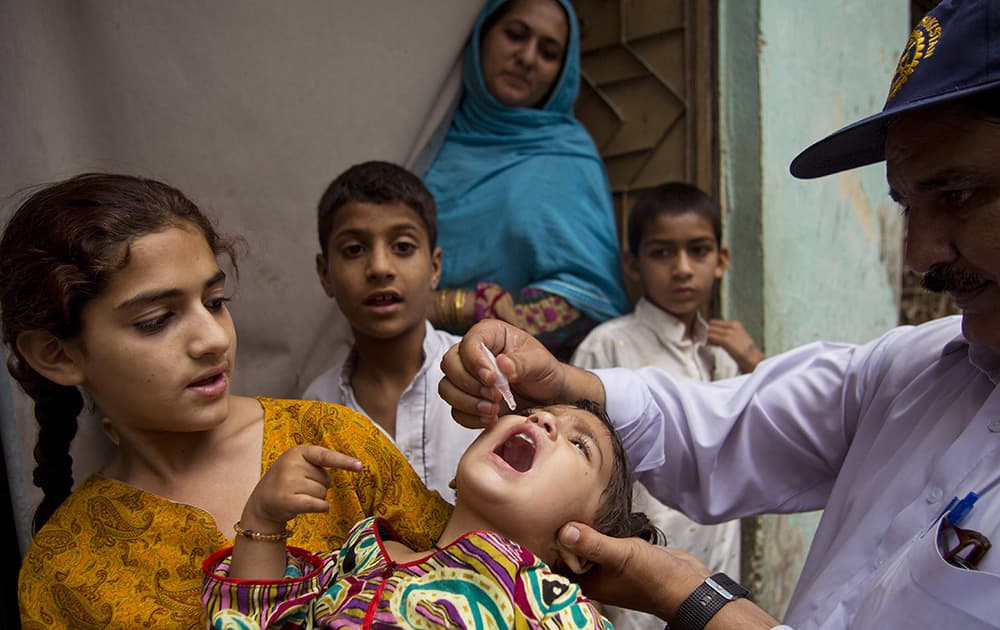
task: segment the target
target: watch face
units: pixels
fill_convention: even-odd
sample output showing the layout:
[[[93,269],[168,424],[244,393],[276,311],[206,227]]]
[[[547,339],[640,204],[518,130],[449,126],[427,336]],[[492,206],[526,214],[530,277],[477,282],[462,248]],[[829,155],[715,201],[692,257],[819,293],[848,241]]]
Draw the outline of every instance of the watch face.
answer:
[[[733,593],[725,586],[716,581],[715,577],[711,577],[705,579],[705,584],[711,588],[722,597],[727,600],[735,599],[737,596]]]
[[[705,581],[715,588],[717,586],[722,588],[721,594],[728,599],[733,599],[743,597],[749,597],[749,591],[744,587],[724,573],[716,573]],[[720,591],[717,587],[715,590]]]

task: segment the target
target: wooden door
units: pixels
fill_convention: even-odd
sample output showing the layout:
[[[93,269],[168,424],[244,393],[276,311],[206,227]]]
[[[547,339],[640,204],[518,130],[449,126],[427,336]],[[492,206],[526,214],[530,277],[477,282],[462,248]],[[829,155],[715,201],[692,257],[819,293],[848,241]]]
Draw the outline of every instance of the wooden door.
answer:
[[[590,132],[606,164],[614,196],[620,236],[624,239],[623,219],[635,193],[658,184],[678,180],[693,183],[717,197],[718,188],[716,130],[715,49],[715,1],[699,0],[573,0],[581,23],[581,52],[582,78],[580,94],[576,104],[576,114]]]

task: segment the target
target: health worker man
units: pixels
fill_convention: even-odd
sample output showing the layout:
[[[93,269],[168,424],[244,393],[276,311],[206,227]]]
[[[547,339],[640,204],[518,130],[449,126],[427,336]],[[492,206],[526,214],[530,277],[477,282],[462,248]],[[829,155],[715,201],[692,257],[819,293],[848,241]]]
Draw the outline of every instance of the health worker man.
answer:
[[[744,377],[712,383],[682,381],[654,368],[584,371],[557,362],[532,337],[499,322],[482,322],[443,358],[442,396],[454,407],[453,416],[467,426],[480,426],[497,415],[499,397],[479,345],[481,340],[494,352],[521,403],[589,398],[604,403],[622,435],[639,479],[661,500],[702,522],[718,522],[760,513],[825,510],[783,622],[798,629],[1000,628],[1000,550],[990,550],[990,540],[1000,541],[1000,205],[1000,0],[945,0],[921,20],[902,53],[883,112],[844,128],[806,149],[791,163],[792,175],[813,178],[885,160],[890,193],[903,210],[907,229],[906,260],[931,290],[950,293],[963,313],[915,327],[899,327],[864,345],[814,343],[771,358]],[[584,586],[595,599],[653,612],[668,621],[671,630],[774,627],[778,623],[746,599],[746,590],[726,575],[712,575],[689,556],[636,541],[605,538],[579,523],[561,529],[562,546],[600,565]]]

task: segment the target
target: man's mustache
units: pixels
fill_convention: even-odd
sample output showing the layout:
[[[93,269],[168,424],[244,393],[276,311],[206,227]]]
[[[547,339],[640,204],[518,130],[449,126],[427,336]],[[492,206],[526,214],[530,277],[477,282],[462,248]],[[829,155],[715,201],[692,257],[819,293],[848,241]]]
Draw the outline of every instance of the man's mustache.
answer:
[[[976,289],[988,283],[988,279],[977,273],[960,270],[951,265],[937,265],[926,272],[922,279],[922,286],[929,291],[936,292],[968,291]]]

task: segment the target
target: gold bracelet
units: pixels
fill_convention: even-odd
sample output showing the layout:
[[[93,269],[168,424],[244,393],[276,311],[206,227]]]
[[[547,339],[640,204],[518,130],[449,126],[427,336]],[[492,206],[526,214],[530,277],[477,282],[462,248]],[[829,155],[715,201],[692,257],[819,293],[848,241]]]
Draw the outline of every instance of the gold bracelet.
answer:
[[[239,520],[233,526],[234,531],[239,535],[258,542],[283,542],[292,536],[292,531],[286,528],[283,532],[266,534],[256,531],[243,528]]]
[[[451,292],[447,289],[442,289],[437,292],[436,309],[437,318],[436,327],[447,328],[449,324],[447,318],[448,311],[447,306],[449,300],[448,295]]]
[[[464,328],[464,305],[467,292],[463,289],[458,289],[455,291],[454,302],[454,330],[460,330]]]

